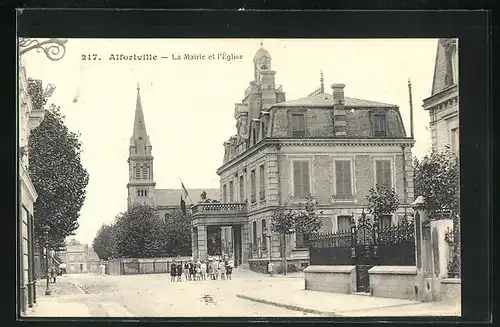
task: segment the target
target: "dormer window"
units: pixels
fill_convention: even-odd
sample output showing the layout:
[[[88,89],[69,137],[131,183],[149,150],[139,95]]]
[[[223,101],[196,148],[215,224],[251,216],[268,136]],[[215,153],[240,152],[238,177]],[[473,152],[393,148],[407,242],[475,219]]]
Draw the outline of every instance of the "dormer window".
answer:
[[[292,114],[292,137],[304,137],[305,135],[305,115],[301,113],[302,114]]]
[[[374,117],[374,136],[377,137],[385,137],[386,135],[386,115],[384,114],[375,114]]]

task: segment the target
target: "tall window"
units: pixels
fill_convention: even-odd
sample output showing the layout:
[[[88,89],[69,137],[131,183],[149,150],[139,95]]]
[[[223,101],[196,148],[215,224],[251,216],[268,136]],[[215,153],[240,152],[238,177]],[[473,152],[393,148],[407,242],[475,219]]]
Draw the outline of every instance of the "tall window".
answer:
[[[386,116],[383,114],[378,114],[374,115],[374,131],[375,137],[382,137],[386,136]]]
[[[141,173],[140,166],[138,163],[135,168],[135,179],[140,179],[141,177]]]
[[[252,145],[256,144],[257,140],[256,139],[256,129],[254,126],[252,129]]]
[[[350,224],[351,216],[338,216],[337,219],[337,226],[338,232],[348,232],[350,229]]]
[[[459,153],[459,132],[458,128],[453,128],[455,129],[451,129],[450,142],[452,152],[458,155]]]
[[[251,202],[255,202],[256,200],[256,181],[255,170],[251,170],[251,176],[250,174],[251,180]]]
[[[239,190],[240,202],[245,202],[245,188],[244,175],[241,175],[239,178]]]
[[[377,160],[375,164],[376,174],[376,184],[380,184],[385,183],[390,189],[392,186],[392,178],[391,165],[391,161],[389,160]]]
[[[309,165],[309,161],[300,160],[302,161],[293,161],[293,179],[294,197],[307,197],[310,193],[310,184]]]
[[[265,199],[265,173],[264,164],[261,164],[259,168],[259,181],[260,179],[259,188],[259,196],[260,200],[261,200]]]
[[[225,183],[223,186],[223,202],[226,203],[227,201],[227,187]]]
[[[148,173],[148,165],[146,164],[145,163],[142,167],[142,177],[143,179],[147,179],[149,178]]]
[[[304,137],[305,135],[305,115],[303,114],[292,114],[292,136],[295,137]]]
[[[351,161],[347,160],[339,160],[335,162],[335,176],[336,196],[341,199],[348,199],[352,197],[352,193],[351,166]]]
[[[229,202],[233,203],[232,202],[234,201],[233,197],[234,193],[233,185],[233,181],[230,181],[229,184]]]
[[[253,242],[252,242],[254,245],[257,244],[257,225],[256,221],[253,221],[252,225],[253,233]]]
[[[382,228],[386,228],[391,226],[392,222],[392,216],[390,215],[383,215],[379,217],[379,227]]]

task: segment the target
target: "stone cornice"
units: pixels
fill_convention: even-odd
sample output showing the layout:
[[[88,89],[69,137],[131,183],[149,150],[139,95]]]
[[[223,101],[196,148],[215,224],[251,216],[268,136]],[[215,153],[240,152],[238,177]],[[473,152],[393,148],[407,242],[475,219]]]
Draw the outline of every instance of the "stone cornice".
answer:
[[[140,187],[149,186],[153,186],[153,187],[157,184],[154,182],[143,182],[138,181],[134,182],[129,182],[127,185],[127,187],[136,186]]]
[[[221,172],[247,158],[253,154],[269,146],[274,146],[278,147],[287,146],[314,146],[318,147],[333,146],[402,146],[407,146],[412,147],[416,143],[414,139],[408,137],[406,138],[368,138],[364,139],[358,138],[280,138],[266,138],[261,140],[256,144],[237,156],[228,161],[218,168],[217,173],[219,176]]]
[[[130,162],[131,160],[136,161],[148,160],[152,160],[155,158],[152,156],[129,156],[127,160],[127,162]]]
[[[456,84],[447,88],[442,91],[435,94],[430,97],[423,100],[423,105],[421,106],[425,109],[423,110],[428,110],[433,109],[433,108],[441,103],[449,100],[458,98],[458,85]]]

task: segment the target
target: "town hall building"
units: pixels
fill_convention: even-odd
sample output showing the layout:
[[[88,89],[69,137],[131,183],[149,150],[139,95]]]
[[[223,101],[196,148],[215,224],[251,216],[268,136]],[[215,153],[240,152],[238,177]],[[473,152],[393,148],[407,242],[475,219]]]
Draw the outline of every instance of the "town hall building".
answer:
[[[281,263],[280,236],[271,231],[271,217],[276,206],[286,204],[293,209],[304,203],[308,195],[313,195],[318,202],[323,232],[348,231],[352,215],[358,217],[367,207],[366,197],[372,187],[379,183],[386,183],[394,189],[400,198],[400,207],[396,213],[382,218],[381,226],[395,225],[411,208],[413,189],[412,148],[416,141],[406,133],[398,105],[347,97],[348,86],[339,83],[331,85],[330,91],[325,87],[322,73],[319,88],[303,98],[287,100],[282,86],[275,83],[276,71],[272,70],[272,59],[270,53],[262,47],[256,52],[253,61],[254,73],[241,101],[235,104],[234,115],[236,122],[236,133],[225,142],[223,164],[219,167],[221,203],[201,203],[193,205],[192,224],[193,256],[204,260],[212,254],[208,252],[211,233],[219,233],[222,227],[223,248],[229,251],[236,265],[246,266],[253,270],[264,270],[269,260],[275,261],[278,267]],[[287,260],[300,269],[307,265],[309,253],[303,241],[303,237],[294,233],[286,240]],[[144,180],[144,187],[152,187],[152,181]],[[148,151],[149,141],[145,138],[144,148]]]
[[[128,193],[128,198],[127,203],[129,208],[137,204],[147,204],[157,209],[162,218],[170,211],[180,209],[181,189],[157,189],[154,179],[154,158],[152,154],[152,146],[150,138],[147,133],[139,86],[138,85],[135,113],[135,117],[132,136],[130,139],[128,163],[129,169],[129,181],[127,185]],[[205,191],[207,200],[219,200],[220,196],[219,189],[186,189],[192,198],[198,197]]]

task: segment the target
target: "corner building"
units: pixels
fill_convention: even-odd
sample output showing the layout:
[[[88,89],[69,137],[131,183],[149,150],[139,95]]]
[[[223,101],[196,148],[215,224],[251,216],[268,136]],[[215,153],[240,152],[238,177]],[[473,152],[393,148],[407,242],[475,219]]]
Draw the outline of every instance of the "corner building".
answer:
[[[406,135],[399,109],[396,105],[345,97],[345,84],[332,84],[330,94],[325,89],[323,75],[318,89],[304,98],[287,101],[282,87],[275,84],[276,72],[272,70],[270,53],[261,47],[254,56],[254,76],[244,94],[243,100],[235,105],[234,116],[236,122],[237,132],[224,143],[224,160],[217,172],[220,178],[222,204],[198,204],[193,207],[193,253],[202,258],[206,257],[207,226],[218,225],[223,227],[223,240],[229,243],[236,265],[249,266],[252,270],[265,271],[269,258],[276,262],[278,268],[281,264],[280,235],[271,232],[271,217],[275,208],[282,203],[297,208],[310,193],[317,199],[322,221],[322,232],[348,231],[351,214],[359,215],[366,207],[366,194],[378,183],[387,183],[393,186],[400,198],[400,209],[396,214],[382,218],[382,225],[395,224],[404,213],[409,211],[413,196],[412,147],[415,141]],[[308,264],[309,255],[301,235],[292,234],[287,240],[287,260],[300,270]]]

